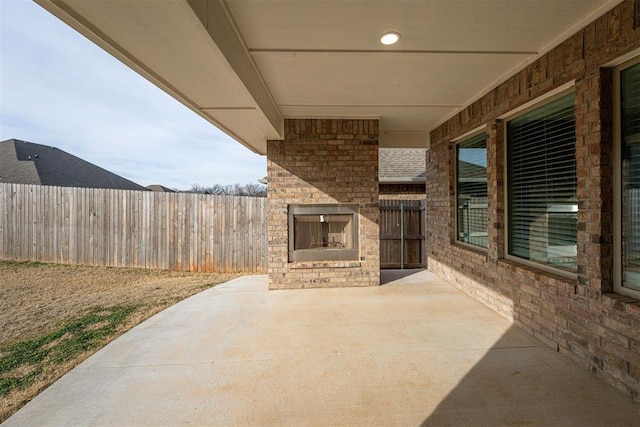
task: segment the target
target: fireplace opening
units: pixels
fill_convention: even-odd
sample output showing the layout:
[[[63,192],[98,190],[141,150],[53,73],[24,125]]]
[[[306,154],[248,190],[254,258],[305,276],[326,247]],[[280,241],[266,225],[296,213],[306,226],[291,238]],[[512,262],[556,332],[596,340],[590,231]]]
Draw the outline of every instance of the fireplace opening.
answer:
[[[335,204],[333,205],[289,205],[289,262],[308,261],[335,261],[358,260],[358,205],[349,205]]]

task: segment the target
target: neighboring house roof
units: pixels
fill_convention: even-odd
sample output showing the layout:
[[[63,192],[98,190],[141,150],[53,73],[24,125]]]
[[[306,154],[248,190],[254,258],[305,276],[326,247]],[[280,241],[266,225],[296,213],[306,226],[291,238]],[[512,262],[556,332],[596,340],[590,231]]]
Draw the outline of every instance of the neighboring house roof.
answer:
[[[379,148],[379,183],[392,184],[403,184],[410,183],[417,184],[426,182],[426,149],[414,148]],[[263,184],[267,185],[267,177],[257,180]]]
[[[165,187],[161,185],[150,185],[146,187],[147,189],[152,191],[159,192],[175,193],[176,191],[167,187]]]
[[[426,172],[426,149],[412,148],[379,148],[379,183],[421,183],[425,182]]]
[[[457,170],[458,182],[487,182],[487,172],[486,167],[460,160],[459,166]]]
[[[74,187],[122,189],[129,190],[147,190],[144,187],[57,148],[49,146],[13,139],[0,142],[0,183],[11,183]]]

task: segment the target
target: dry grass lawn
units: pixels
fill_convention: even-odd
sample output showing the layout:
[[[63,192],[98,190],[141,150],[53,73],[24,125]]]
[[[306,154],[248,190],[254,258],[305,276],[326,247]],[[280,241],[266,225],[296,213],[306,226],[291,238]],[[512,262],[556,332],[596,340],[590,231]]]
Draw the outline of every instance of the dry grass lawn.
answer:
[[[0,262],[0,373],[0,423],[49,385],[98,349],[138,323],[167,307],[200,291],[239,276],[231,274],[204,273],[27,263]]]

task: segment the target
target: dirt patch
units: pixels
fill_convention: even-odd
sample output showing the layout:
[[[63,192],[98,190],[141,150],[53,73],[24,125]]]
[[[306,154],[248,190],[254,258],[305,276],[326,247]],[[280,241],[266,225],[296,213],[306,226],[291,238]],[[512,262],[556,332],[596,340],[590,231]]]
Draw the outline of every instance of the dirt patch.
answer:
[[[0,375],[0,377],[5,378],[15,377],[18,378],[27,376],[33,373],[37,368],[37,366],[28,364],[25,364],[15,369],[10,373],[4,373]]]

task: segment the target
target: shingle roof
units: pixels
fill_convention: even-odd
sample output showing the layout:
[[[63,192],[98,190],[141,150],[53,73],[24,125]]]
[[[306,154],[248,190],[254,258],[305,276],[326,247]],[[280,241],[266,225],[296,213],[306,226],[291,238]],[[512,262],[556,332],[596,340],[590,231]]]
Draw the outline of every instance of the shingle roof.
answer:
[[[154,185],[150,185],[146,187],[148,189],[152,191],[159,192],[175,193],[176,191],[167,187],[161,185],[155,184]]]
[[[144,187],[95,165],[54,147],[13,139],[0,142],[0,183],[11,183],[93,188],[104,188],[134,190],[147,190]]]
[[[461,160],[458,166],[457,171],[458,179],[463,180],[470,182],[487,182],[487,171],[485,167]]]
[[[424,182],[426,174],[426,149],[407,148],[403,149],[397,148],[379,148],[379,178],[380,182]]]

